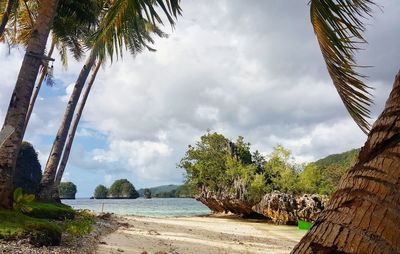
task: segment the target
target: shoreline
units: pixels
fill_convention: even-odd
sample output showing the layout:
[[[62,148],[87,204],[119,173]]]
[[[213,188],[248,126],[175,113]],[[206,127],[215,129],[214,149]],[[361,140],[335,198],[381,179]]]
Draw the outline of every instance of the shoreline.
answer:
[[[162,218],[139,216],[114,216],[120,225],[117,230],[100,238],[100,243],[95,253],[101,254],[116,253],[148,254],[153,253],[185,253],[189,254],[210,253],[289,253],[292,249],[306,232],[298,230],[297,227],[271,224],[262,220],[250,219],[241,219],[234,216],[220,215],[211,215],[207,216],[173,217]]]

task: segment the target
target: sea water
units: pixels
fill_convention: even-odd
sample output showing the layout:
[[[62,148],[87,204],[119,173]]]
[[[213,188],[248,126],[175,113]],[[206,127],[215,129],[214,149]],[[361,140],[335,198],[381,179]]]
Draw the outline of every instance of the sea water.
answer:
[[[142,198],[134,199],[93,199],[79,198],[74,200],[62,200],[62,203],[69,205],[76,209],[88,209],[98,213],[101,212],[107,212],[122,215],[131,215],[155,217],[174,217],[209,215],[211,212],[207,207],[197,200],[189,198],[158,198],[146,199]]]

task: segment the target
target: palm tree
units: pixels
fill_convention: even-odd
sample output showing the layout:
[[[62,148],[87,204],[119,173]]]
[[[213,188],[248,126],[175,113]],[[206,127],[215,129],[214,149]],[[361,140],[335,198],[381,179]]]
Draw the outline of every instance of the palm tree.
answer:
[[[82,115],[84,108],[92,87],[96,78],[98,72],[101,66],[101,62],[98,62],[95,67],[85,90],[82,96],[81,101],[74,119],[72,123],[71,129],[68,135],[60,164],[57,171],[56,177],[54,183],[54,190],[57,191],[59,186],[67,164],[72,146],[78,125]],[[57,192],[56,195],[57,197]]]
[[[8,0],[6,5],[5,10],[3,13],[0,25],[0,38],[4,34],[5,28],[7,24],[12,11],[13,10],[15,5],[16,5],[16,0]]]
[[[33,29],[28,30],[21,26],[14,26],[19,31],[23,31],[19,34],[25,35],[27,48],[11,99],[2,130],[12,129],[13,133],[4,142],[0,149],[0,208],[11,208],[12,204],[11,194],[12,192],[13,173],[19,148],[24,134],[26,115],[32,95],[35,81],[39,71],[40,66],[43,64],[43,60],[48,60],[44,55],[45,47],[50,30],[53,24],[54,17],[58,9],[59,15],[74,16],[81,18],[86,18],[85,14],[87,10],[83,13],[78,13],[76,9],[70,7],[85,5],[90,1],[61,1],[60,6],[57,0],[41,0],[35,18],[31,12],[29,14],[29,19],[35,20]],[[80,9],[85,11],[85,8]]]
[[[166,35],[156,26],[163,23],[155,9],[158,5],[166,16],[170,24],[174,25],[174,17],[180,14],[179,0],[160,0],[154,1],[148,0],[144,1],[140,0],[116,0],[118,1],[106,2],[104,16],[100,18],[98,30],[93,34],[91,40],[93,45],[89,56],[79,75],[69,100],[61,123],[48,158],[41,183],[39,193],[39,197],[44,200],[57,200],[57,186],[55,186],[55,179],[57,171],[73,117],[74,112],[77,105],[85,83],[87,78],[97,59],[100,61],[104,61],[108,55],[112,62],[114,56],[122,56],[124,50],[129,50],[131,54],[135,55],[140,52],[145,48],[153,50],[147,43],[154,43],[151,34],[155,34],[161,37]]]
[[[2,129],[10,127],[14,129],[13,133],[4,143],[0,150],[0,208],[11,208],[12,204],[11,195],[13,178],[12,180],[13,171],[16,162],[16,158],[22,141],[22,134],[25,124],[25,119],[35,81],[41,64],[47,40],[53,20],[57,10],[58,0],[42,0],[39,8],[38,15],[23,61],[11,99],[4,123]]]
[[[366,85],[360,81],[361,75],[354,70],[357,65],[354,59],[354,54],[358,48],[358,43],[365,43],[362,33],[365,29],[363,19],[370,16],[371,8],[374,4],[373,0],[344,1],[311,0],[311,21],[330,75],[338,92],[350,114],[363,131],[369,134],[368,138],[358,157],[356,164],[343,176],[336,192],[331,196],[328,206],[320,215],[311,229],[294,249],[292,253],[400,253],[399,233],[400,209],[400,113],[400,72],[396,76],[393,87],[384,109],[368,133],[369,124],[365,119],[369,114],[368,106],[371,102]]]

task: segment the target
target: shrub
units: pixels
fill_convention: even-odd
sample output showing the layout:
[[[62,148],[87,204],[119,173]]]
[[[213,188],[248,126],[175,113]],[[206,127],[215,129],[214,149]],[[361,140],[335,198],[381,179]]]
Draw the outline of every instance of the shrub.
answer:
[[[32,211],[25,213],[28,215],[32,217],[38,218],[51,219],[58,220],[73,219],[75,216],[75,211],[70,207],[66,205],[62,204],[54,203],[34,202],[28,205],[30,206],[31,210]]]

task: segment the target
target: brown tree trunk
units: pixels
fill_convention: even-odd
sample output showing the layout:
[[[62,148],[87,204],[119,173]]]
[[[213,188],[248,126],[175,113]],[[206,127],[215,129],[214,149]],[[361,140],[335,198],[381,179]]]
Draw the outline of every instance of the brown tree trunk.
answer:
[[[47,74],[48,65],[44,65],[39,80],[36,85],[33,92],[30,102],[28,110],[26,117],[25,123],[24,130],[22,135],[24,136],[25,132],[31,116],[36,100],[43,82]],[[55,43],[53,41],[52,43],[47,56],[49,59],[52,55],[55,47]]]
[[[354,167],[347,173],[342,178],[337,191],[332,196],[327,207],[320,215],[311,229],[294,249],[291,253],[358,253],[362,254],[373,253],[400,253],[400,140],[400,71],[396,77],[393,88],[382,113],[374,124],[366,142],[359,155],[358,160]]]
[[[12,192],[13,172],[15,165],[17,156],[22,139],[22,134],[25,124],[25,120],[35,82],[40,66],[42,63],[41,57],[43,56],[47,40],[53,20],[57,10],[58,0],[42,0],[39,9],[38,15],[22,64],[13,93],[11,99],[3,127],[3,129],[8,126],[15,128],[13,134],[8,138],[0,149],[0,207],[5,208],[11,208],[12,204]]]
[[[94,70],[87,86],[82,96],[81,102],[78,108],[78,110],[73,121],[71,129],[67,139],[62,158],[59,168],[58,168],[53,190],[55,192],[51,195],[57,200],[59,200],[59,195],[58,188],[59,186],[68,161],[71,149],[74,139],[79,122],[88,97],[101,65],[99,61]]]
[[[53,200],[52,194],[53,192],[53,186],[57,170],[65,144],[73,117],[75,109],[78,103],[83,88],[91,69],[95,63],[95,57],[93,53],[91,54],[83,67],[75,84],[74,88],[67,105],[65,113],[58,131],[57,135],[55,139],[50,153],[46,165],[40,185],[38,194],[40,199],[45,200]]]
[[[8,22],[10,14],[11,14],[12,9],[13,9],[15,4],[15,0],[8,0],[5,12],[4,12],[0,25],[0,37],[2,36],[5,30],[5,28]]]

